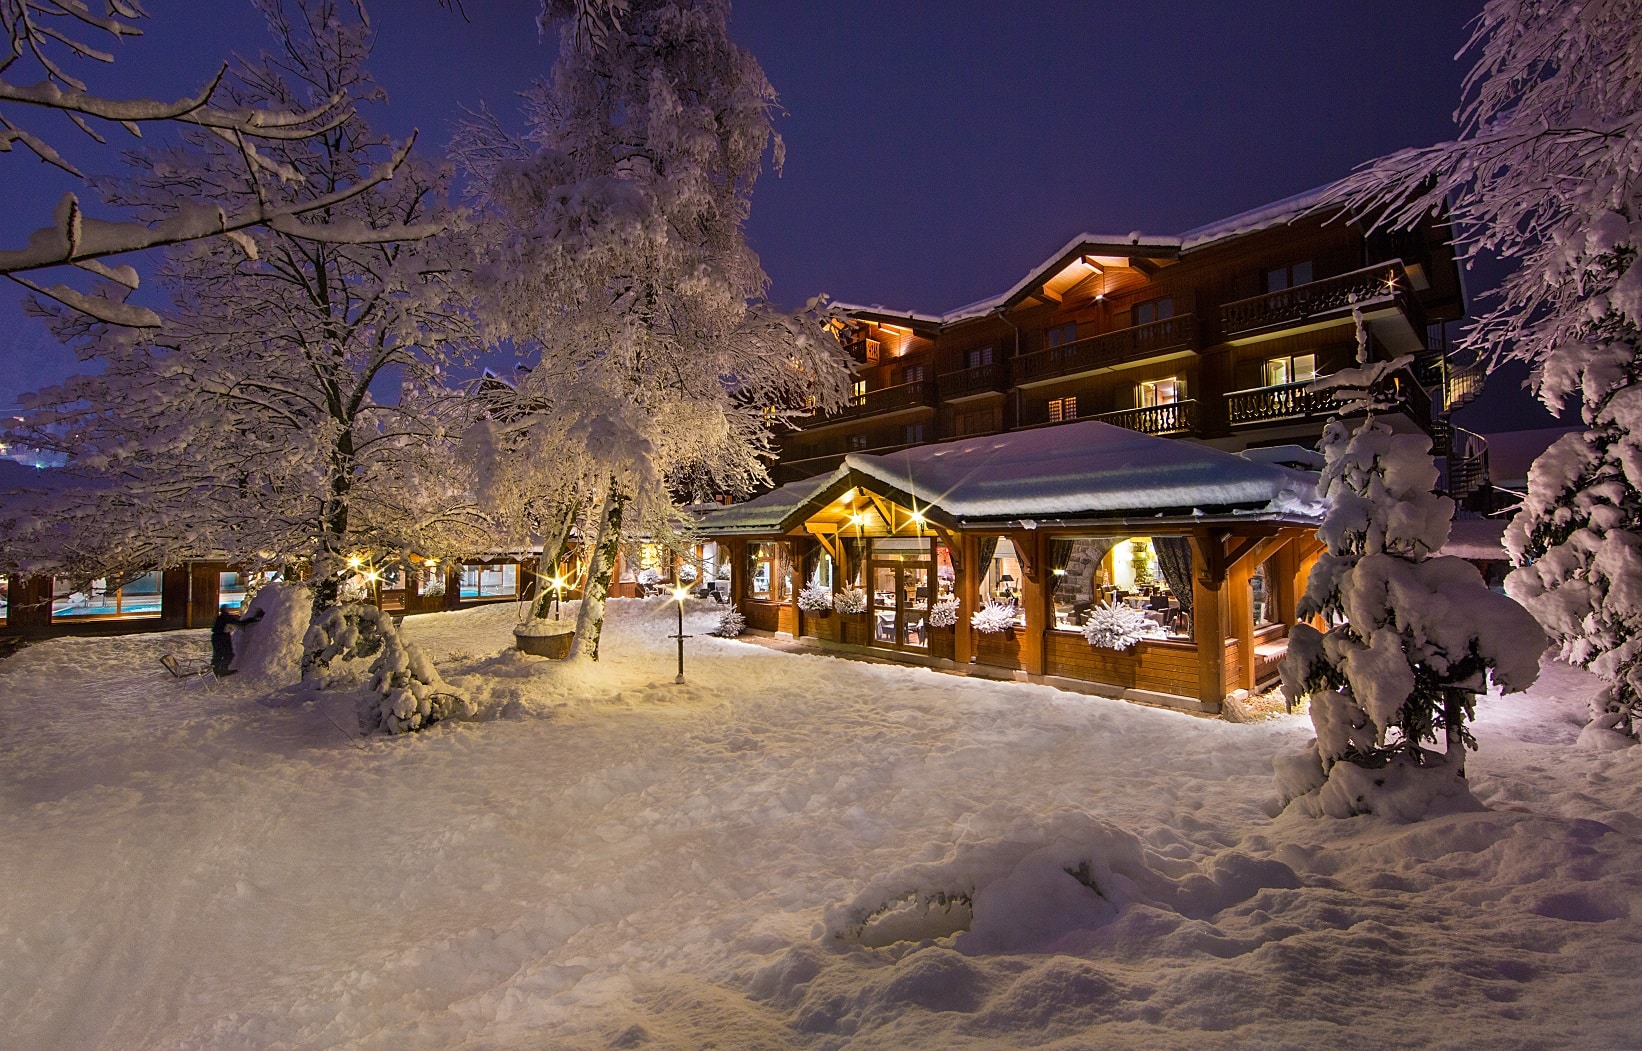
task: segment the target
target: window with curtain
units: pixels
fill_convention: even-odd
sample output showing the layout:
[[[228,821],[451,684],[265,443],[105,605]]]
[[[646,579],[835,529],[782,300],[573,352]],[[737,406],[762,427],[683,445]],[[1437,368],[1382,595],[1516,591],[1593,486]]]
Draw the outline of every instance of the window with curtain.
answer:
[[[1024,627],[1027,615],[1021,603],[1021,592],[1024,581],[1022,566],[1012,541],[1004,537],[990,537],[982,540],[980,547],[980,565],[983,570],[981,584],[980,602],[994,601],[1012,604],[1016,609],[1015,623]]]
[[[1054,629],[1080,631],[1094,607],[1107,603],[1119,603],[1144,612],[1162,637],[1179,641],[1191,638],[1191,569],[1189,540],[1183,537],[1110,536],[1057,538],[1050,542],[1050,571],[1053,576]]]

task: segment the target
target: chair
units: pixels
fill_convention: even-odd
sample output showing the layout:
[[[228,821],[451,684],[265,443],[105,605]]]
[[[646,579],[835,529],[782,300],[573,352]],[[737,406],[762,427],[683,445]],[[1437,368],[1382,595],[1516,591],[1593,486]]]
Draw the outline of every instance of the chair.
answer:
[[[160,656],[159,662],[174,679],[193,682],[207,689],[215,689],[216,679],[208,662],[195,660],[182,661],[169,652]]]

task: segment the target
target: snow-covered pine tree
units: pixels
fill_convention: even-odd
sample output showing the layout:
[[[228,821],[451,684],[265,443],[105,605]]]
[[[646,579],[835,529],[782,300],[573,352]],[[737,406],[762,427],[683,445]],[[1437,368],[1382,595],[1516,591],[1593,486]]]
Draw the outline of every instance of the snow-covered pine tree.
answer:
[[[1519,567],[1505,580],[1508,593],[1530,610],[1560,647],[1561,658],[1587,668],[1610,684],[1593,702],[1592,725],[1634,738],[1642,735],[1642,343],[1637,328],[1622,312],[1610,310],[1590,325],[1577,382],[1581,390],[1586,430],[1562,436],[1530,468],[1528,499],[1506,531],[1506,547]],[[1627,249],[1628,258],[1615,257],[1615,265],[1631,266],[1636,251]]]
[[[1459,247],[1495,254],[1513,266],[1485,313],[1466,332],[1460,344],[1492,363],[1507,359],[1527,362],[1535,391],[1553,412],[1581,396],[1587,432],[1552,445],[1529,474],[1529,502],[1507,537],[1515,559],[1528,563],[1514,573],[1507,588],[1539,614],[1565,656],[1608,679],[1613,690],[1596,719],[1636,732],[1636,493],[1642,482],[1642,413],[1637,412],[1637,332],[1642,323],[1642,271],[1634,265],[1642,238],[1642,0],[1488,0],[1466,49],[1477,57],[1465,83],[1457,140],[1384,157],[1343,182],[1333,200],[1390,228],[1406,227],[1449,201]]]
[[[474,177],[475,202],[491,219],[479,284],[482,318],[494,336],[511,338],[537,359],[519,385],[520,409],[510,428],[543,428],[550,437],[532,442],[531,470],[567,481],[574,503],[591,508],[584,538],[591,556],[574,652],[595,659],[610,575],[623,534],[669,530],[676,498],[744,491],[765,480],[772,430],[787,420],[844,404],[848,360],[820,322],[818,302],[796,316],[778,312],[762,301],[768,281],[743,236],[752,190],[772,140],[775,94],[754,58],[730,39],[724,0],[546,0],[542,22],[561,25],[561,50],[551,79],[527,93],[528,135],[521,142],[482,112],[460,132],[452,150]]]
[[[98,546],[111,552],[140,545],[152,565],[213,548],[247,564],[307,562],[313,569],[315,614],[335,603],[348,556],[365,549],[376,557],[409,549],[445,556],[484,537],[459,467],[442,437],[442,373],[470,326],[452,289],[452,255],[439,235],[451,221],[442,172],[406,159],[396,177],[327,210],[323,223],[288,222],[170,249],[158,277],[173,301],[158,332],[135,332],[59,311],[54,322],[82,358],[103,368],[42,392],[29,402],[26,433],[32,443],[68,452],[71,468],[114,482],[79,493],[82,505],[64,510],[88,522]],[[264,163],[292,177],[247,179],[232,163],[236,144],[204,131],[142,156],[126,179],[98,183],[112,201],[158,222],[206,203],[231,212],[263,201],[310,201],[356,179],[397,149],[373,131],[352,105],[345,119],[322,135],[280,142],[263,149]],[[365,103],[381,96],[363,68],[372,32],[346,0],[259,1],[282,50],[233,70],[216,92],[235,107],[297,109],[338,97]],[[398,399],[379,402],[372,388],[397,371]]]
[[[76,0],[3,0],[0,15],[7,40],[0,81],[0,149],[11,150],[15,144],[78,180],[84,176],[23,114],[64,115],[93,141],[105,142],[98,129],[120,127],[135,136],[151,125],[206,129],[234,147],[230,160],[244,180],[297,175],[263,152],[270,145],[326,135],[347,121],[349,100],[342,95],[315,99],[312,105],[288,108],[271,105],[242,106],[220,94],[221,75],[192,96],[171,102],[102,96],[72,69],[75,62],[115,60],[99,44],[142,35],[137,22],[147,14],[136,0],[108,0],[98,5]],[[235,237],[248,228],[290,221],[301,215],[320,222],[325,212],[393,177],[405,153],[399,150],[349,183],[334,183],[304,195],[241,201],[238,210],[204,204],[178,208],[156,222],[108,221],[86,217],[74,192],[64,194],[50,225],[31,234],[27,248],[0,251],[0,274],[34,293],[108,323],[139,327],[160,325],[160,318],[146,307],[125,302],[125,296],[139,284],[134,268],[101,262],[110,256],[222,235]],[[91,294],[66,284],[40,284],[32,274],[58,268],[76,268],[104,280]],[[12,76],[26,76],[31,65],[40,79],[28,85],[13,83]]]
[[[1489,589],[1470,562],[1434,554],[1448,541],[1454,501],[1433,491],[1439,477],[1425,434],[1396,432],[1375,414],[1394,403],[1392,377],[1409,359],[1369,363],[1359,315],[1359,367],[1334,373],[1316,385],[1333,391],[1341,409],[1325,428],[1319,494],[1330,503],[1317,536],[1328,546],[1313,570],[1297,612],[1302,618],[1322,617],[1329,626],[1325,633],[1304,622],[1291,628],[1288,654],[1281,668],[1283,689],[1292,704],[1308,696],[1317,739],[1302,764],[1312,775],[1298,779],[1280,775],[1286,796],[1317,788],[1316,810],[1340,817],[1368,811],[1415,783],[1414,794],[1455,794],[1463,789],[1465,747],[1476,746],[1467,725],[1488,672],[1506,693],[1523,690],[1536,679],[1545,637],[1523,607]],[[1441,735],[1446,743],[1442,757],[1424,748]],[[1386,802],[1411,818],[1423,807]],[[1355,425],[1346,418],[1358,411],[1366,415]]]

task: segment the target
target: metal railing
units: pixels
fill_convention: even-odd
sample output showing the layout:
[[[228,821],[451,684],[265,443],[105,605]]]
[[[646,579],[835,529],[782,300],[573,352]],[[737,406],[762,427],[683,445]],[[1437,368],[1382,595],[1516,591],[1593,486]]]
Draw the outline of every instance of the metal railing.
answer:
[[[1412,287],[1401,260],[1392,260],[1355,271],[1224,304],[1220,316],[1222,336],[1231,336],[1261,329],[1299,324],[1317,316],[1349,308],[1355,302],[1387,297],[1403,297]]]
[[[1125,363],[1168,351],[1192,347],[1196,337],[1195,317],[1190,313],[1077,340],[1016,358],[1013,363],[1013,378],[1017,385]]]

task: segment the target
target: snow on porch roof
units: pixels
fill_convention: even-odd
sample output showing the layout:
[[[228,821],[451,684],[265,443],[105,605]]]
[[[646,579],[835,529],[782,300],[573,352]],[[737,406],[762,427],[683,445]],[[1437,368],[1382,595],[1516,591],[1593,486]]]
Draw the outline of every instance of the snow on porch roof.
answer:
[[[1309,504],[1313,481],[1302,473],[1273,465],[1253,463],[1237,456],[1181,440],[1156,437],[1094,420],[1060,426],[928,445],[879,456],[850,454],[840,470],[852,469],[895,488],[958,519],[1037,518],[1207,513],[1274,509],[1292,513]]]
[[[814,500],[852,479],[876,483],[915,502],[916,508],[953,521],[1035,520],[1212,515],[1246,515],[1311,521],[1316,515],[1312,476],[1179,440],[1155,437],[1092,420],[1053,427],[938,443],[882,455],[850,454],[832,475],[792,483],[747,503],[709,512],[700,523],[705,533],[779,533],[795,527]]]

